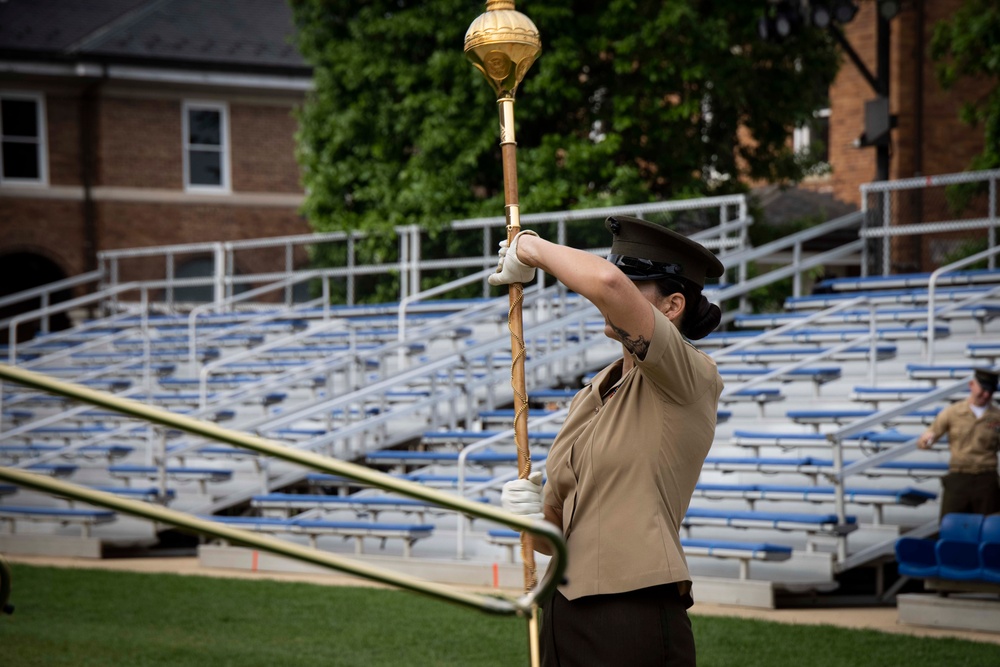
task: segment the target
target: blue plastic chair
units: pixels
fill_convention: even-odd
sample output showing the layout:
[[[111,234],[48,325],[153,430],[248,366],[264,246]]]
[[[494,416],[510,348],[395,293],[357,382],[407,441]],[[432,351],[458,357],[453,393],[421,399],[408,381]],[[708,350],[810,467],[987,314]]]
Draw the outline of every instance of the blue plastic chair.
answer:
[[[980,536],[982,526],[985,516],[977,514],[951,513],[943,517],[935,550],[939,567],[939,577],[943,579],[966,581],[980,579],[981,573],[979,554]]]
[[[915,578],[937,578],[939,574],[939,567],[935,551],[935,541],[930,539],[907,537],[903,537],[896,540],[895,549],[899,574]]]
[[[986,517],[983,523],[980,537],[979,552],[980,565],[981,569],[980,576],[982,580],[994,583],[1000,584],[1000,514],[995,514]]]

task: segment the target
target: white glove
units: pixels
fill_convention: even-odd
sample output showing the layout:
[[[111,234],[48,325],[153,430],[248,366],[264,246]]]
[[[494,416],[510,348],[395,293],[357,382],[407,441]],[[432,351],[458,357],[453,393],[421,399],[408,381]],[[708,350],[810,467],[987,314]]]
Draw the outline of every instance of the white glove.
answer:
[[[500,242],[499,259],[497,272],[488,277],[489,284],[495,286],[530,282],[534,277],[536,268],[526,265],[517,258],[517,242],[519,237],[525,234],[539,236],[535,231],[525,230],[518,233],[511,241],[509,247],[506,239]]]
[[[535,520],[541,520],[545,518],[542,509],[542,471],[536,471],[529,474],[527,478],[508,481],[502,486],[501,505],[504,510],[519,516]]]

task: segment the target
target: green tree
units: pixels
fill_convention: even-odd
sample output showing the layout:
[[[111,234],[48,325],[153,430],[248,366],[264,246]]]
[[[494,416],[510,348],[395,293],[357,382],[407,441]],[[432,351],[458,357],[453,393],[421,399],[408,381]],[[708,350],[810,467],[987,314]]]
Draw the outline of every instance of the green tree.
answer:
[[[995,0],[967,0],[950,18],[935,25],[930,47],[931,56],[935,60],[937,80],[946,90],[952,88],[959,80],[972,78],[983,83],[978,96],[963,103],[959,116],[962,121],[974,127],[982,125],[984,132],[984,150],[971,158],[969,170],[982,170],[1000,167],[1000,77],[1000,7]],[[986,190],[985,184],[952,184],[946,189],[949,206],[956,212],[964,210],[976,196]]]
[[[742,191],[747,179],[798,180],[809,166],[790,151],[790,130],[818,108],[840,62],[836,47],[822,31],[806,29],[780,44],[761,42],[754,26],[768,4],[741,0],[612,0],[606,3],[550,0],[517,5],[539,27],[544,51],[519,88],[516,109],[521,210],[529,212],[608,205]],[[299,47],[315,69],[316,86],[302,113],[298,152],[308,192],[305,213],[317,229],[387,230],[398,224],[415,224],[436,231],[455,218],[502,214],[502,177],[495,98],[491,87],[463,56],[464,31],[486,5],[468,0],[290,0],[295,14]]]
[[[959,80],[972,78],[982,82],[978,95],[961,106],[960,119],[973,126],[983,125],[985,139],[983,151],[974,157],[969,166],[973,170],[1000,168],[1000,79],[1000,5],[994,0],[966,0],[950,19],[936,23],[930,47],[932,57],[936,62],[936,72],[939,83],[946,89],[952,88]]]

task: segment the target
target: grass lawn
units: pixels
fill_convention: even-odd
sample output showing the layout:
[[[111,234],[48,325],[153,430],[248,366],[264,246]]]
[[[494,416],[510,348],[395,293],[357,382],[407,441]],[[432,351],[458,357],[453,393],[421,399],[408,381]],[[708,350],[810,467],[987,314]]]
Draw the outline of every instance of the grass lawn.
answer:
[[[488,616],[407,592],[280,582],[37,567],[14,564],[11,602],[17,607],[13,616],[0,617],[0,666],[107,666],[138,667],[147,665],[271,667],[288,666],[522,666],[528,664],[525,620]],[[895,667],[997,667],[1000,663],[1000,646],[952,639],[921,638],[824,626],[798,626],[742,619],[693,616],[693,622],[701,667]]]

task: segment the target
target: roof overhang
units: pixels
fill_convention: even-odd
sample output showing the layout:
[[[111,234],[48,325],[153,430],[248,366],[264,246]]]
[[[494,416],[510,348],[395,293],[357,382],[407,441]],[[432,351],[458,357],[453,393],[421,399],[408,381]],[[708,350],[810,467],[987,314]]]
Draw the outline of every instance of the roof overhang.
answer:
[[[246,88],[267,90],[305,92],[313,89],[314,84],[312,76],[301,75],[233,72],[133,65],[110,64],[82,61],[70,63],[57,63],[42,61],[0,60],[0,74],[73,79],[101,79],[105,80],[205,86],[220,88]]]

